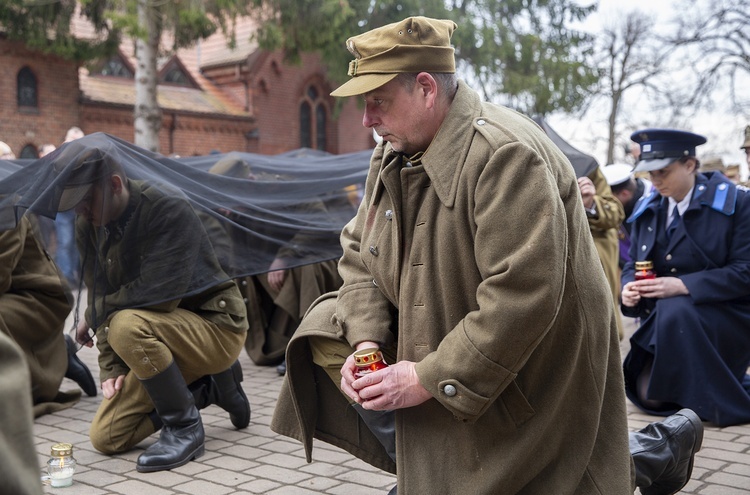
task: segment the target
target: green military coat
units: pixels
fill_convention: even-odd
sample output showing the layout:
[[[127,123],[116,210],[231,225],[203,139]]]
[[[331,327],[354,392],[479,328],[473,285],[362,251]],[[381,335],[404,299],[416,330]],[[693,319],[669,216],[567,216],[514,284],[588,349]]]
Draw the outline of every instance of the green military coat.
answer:
[[[223,330],[243,334],[247,329],[247,318],[243,299],[235,283],[225,274],[216,257],[206,231],[188,201],[141,180],[127,180],[131,198],[123,214],[104,228],[94,228],[84,217],[76,218],[76,240],[83,263],[83,278],[88,290],[88,306],[85,313],[87,324],[96,330],[101,382],[127,373],[129,369],[125,362],[114,352],[107,338],[108,328],[106,324],[117,310],[125,308],[146,308],[167,313],[177,308],[189,310],[214,323]]]
[[[16,495],[42,495],[39,460],[34,442],[30,376],[26,366],[23,352],[5,332],[0,332],[0,418],[0,443],[3,447],[0,451],[0,475],[3,481],[1,492]]]
[[[397,410],[396,427],[398,491],[405,495],[437,493],[505,494],[524,493],[632,494],[623,376],[612,299],[588,227],[573,168],[533,121],[507,109],[482,103],[462,82],[449,113],[421,162],[409,166],[388,146],[378,146],[373,156],[364,199],[357,216],[341,234],[344,253],[339,269],[344,280],[331,321],[352,346],[361,341],[398,341],[398,359],[415,361],[420,382],[434,397],[419,406]],[[288,383],[277,410],[289,411],[290,395],[300,394],[292,417],[275,416],[275,430],[307,439],[316,420],[341,411],[336,401],[315,403],[295,382],[301,380],[288,353]],[[368,437],[356,435],[335,440],[356,454]],[[304,319],[298,332],[301,339],[306,330]],[[374,454],[383,466],[383,449]],[[336,434],[329,431],[322,438],[330,439]]]
[[[80,394],[78,390],[68,393],[59,391],[68,363],[68,356],[62,328],[71,309],[71,302],[56,266],[35,235],[35,223],[24,215],[14,229],[0,232],[0,332],[10,336],[17,343],[24,353],[31,376],[34,414],[38,416],[70,407],[78,401]]]
[[[612,193],[611,189],[599,167],[597,167],[589,175],[597,191],[594,198],[597,214],[593,216],[588,216],[588,221],[592,236],[610,288],[615,306],[615,312],[619,335],[621,339],[624,333],[619,308],[620,274],[619,265],[619,241],[617,235],[618,228],[625,218],[624,209],[622,205]]]

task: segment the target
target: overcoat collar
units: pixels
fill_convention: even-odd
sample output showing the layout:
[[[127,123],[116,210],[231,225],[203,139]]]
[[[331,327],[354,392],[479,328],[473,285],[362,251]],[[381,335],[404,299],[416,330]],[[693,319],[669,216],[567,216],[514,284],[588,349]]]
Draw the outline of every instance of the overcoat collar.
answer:
[[[728,216],[734,213],[737,191],[735,186],[721,174],[715,172],[697,173],[693,196],[686,212],[699,209],[704,205]],[[663,202],[666,208],[667,199],[661,196],[656,189],[652,188],[650,192],[642,197],[636,205],[635,210],[627,222],[632,223],[647,210],[657,210]]]

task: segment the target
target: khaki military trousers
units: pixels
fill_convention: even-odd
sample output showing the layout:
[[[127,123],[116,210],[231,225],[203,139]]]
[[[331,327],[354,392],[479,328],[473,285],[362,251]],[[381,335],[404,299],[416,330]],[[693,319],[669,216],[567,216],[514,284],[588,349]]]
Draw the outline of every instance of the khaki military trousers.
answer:
[[[90,428],[91,444],[106,455],[127,451],[154,432],[155,428],[149,414],[154,411],[153,403],[140,381],[154,376],[164,371],[174,360],[182,373],[185,382],[189,384],[203,376],[219,373],[229,368],[239,356],[245,340],[245,334],[224,330],[193,312],[178,308],[170,312],[161,312],[142,309],[124,310],[116,312],[107,324],[108,330],[103,336],[117,355],[126,363],[130,370],[125,377],[122,388],[110,399],[103,398]]]

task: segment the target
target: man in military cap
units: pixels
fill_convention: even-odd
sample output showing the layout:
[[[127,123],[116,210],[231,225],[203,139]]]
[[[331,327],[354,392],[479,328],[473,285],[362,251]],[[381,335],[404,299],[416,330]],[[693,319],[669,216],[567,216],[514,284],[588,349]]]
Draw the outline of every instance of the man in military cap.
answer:
[[[251,407],[241,386],[242,372],[237,359],[244,343],[247,326],[245,307],[235,283],[223,272],[203,225],[189,202],[181,195],[162,186],[128,178],[115,148],[110,150],[101,136],[91,135],[63,145],[55,160],[59,181],[65,185],[59,200],[59,211],[76,209],[76,239],[83,263],[83,279],[88,290],[88,307],[78,327],[78,342],[92,346],[88,329],[95,329],[99,357],[101,386],[104,397],[89,429],[92,446],[106,454],[125,452],[159,429],[160,438],[138,457],[136,468],[140,473],[168,470],[185,464],[204,453],[204,432],[199,409],[213,403],[226,410],[236,428],[248,427]]]
[[[707,141],[705,137],[685,131],[670,129],[646,129],[633,134],[632,139],[640,144],[642,153],[636,170],[648,172],[654,187],[638,204],[628,220],[632,225],[631,259],[623,269],[622,310],[625,315],[643,319],[641,325],[631,338],[631,349],[624,362],[626,392],[633,403],[651,414],[668,415],[683,407],[691,408],[704,420],[723,426],[750,422],[750,394],[747,389],[747,370],[750,365],[750,308],[750,196],[746,189],[738,187],[719,171],[702,171],[695,149]],[[652,261],[656,278],[637,280],[635,262]]]
[[[384,139],[374,150],[362,205],[340,236],[344,252],[339,267],[344,283],[336,297],[324,297],[311,307],[289,346],[287,376],[271,427],[303,440],[309,460],[313,434],[398,475],[398,492],[405,494],[436,493],[633,493],[622,371],[612,298],[591,236],[573,169],[562,153],[533,121],[511,110],[482,102],[478,94],[456,78],[451,36],[456,26],[452,21],[413,17],[348,39],[347,47],[355,58],[348,67],[351,78],[331,95],[361,97],[365,106],[363,123]],[[644,494],[673,493],[688,481],[693,451],[699,446],[703,427],[691,411],[685,411],[630,438],[637,482]],[[359,376],[352,354],[354,350],[381,348],[390,367]]]

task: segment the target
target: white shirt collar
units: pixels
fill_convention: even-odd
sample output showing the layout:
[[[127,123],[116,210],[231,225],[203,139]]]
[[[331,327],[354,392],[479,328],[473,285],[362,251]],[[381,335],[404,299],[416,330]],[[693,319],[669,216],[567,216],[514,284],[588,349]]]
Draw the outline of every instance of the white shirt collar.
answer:
[[[677,202],[671,197],[668,198],[669,205],[667,214],[668,222],[671,222],[672,214],[674,207],[677,206],[680,216],[684,215],[685,211],[688,207],[692,198],[692,194],[694,189],[694,185],[681,201]]]

